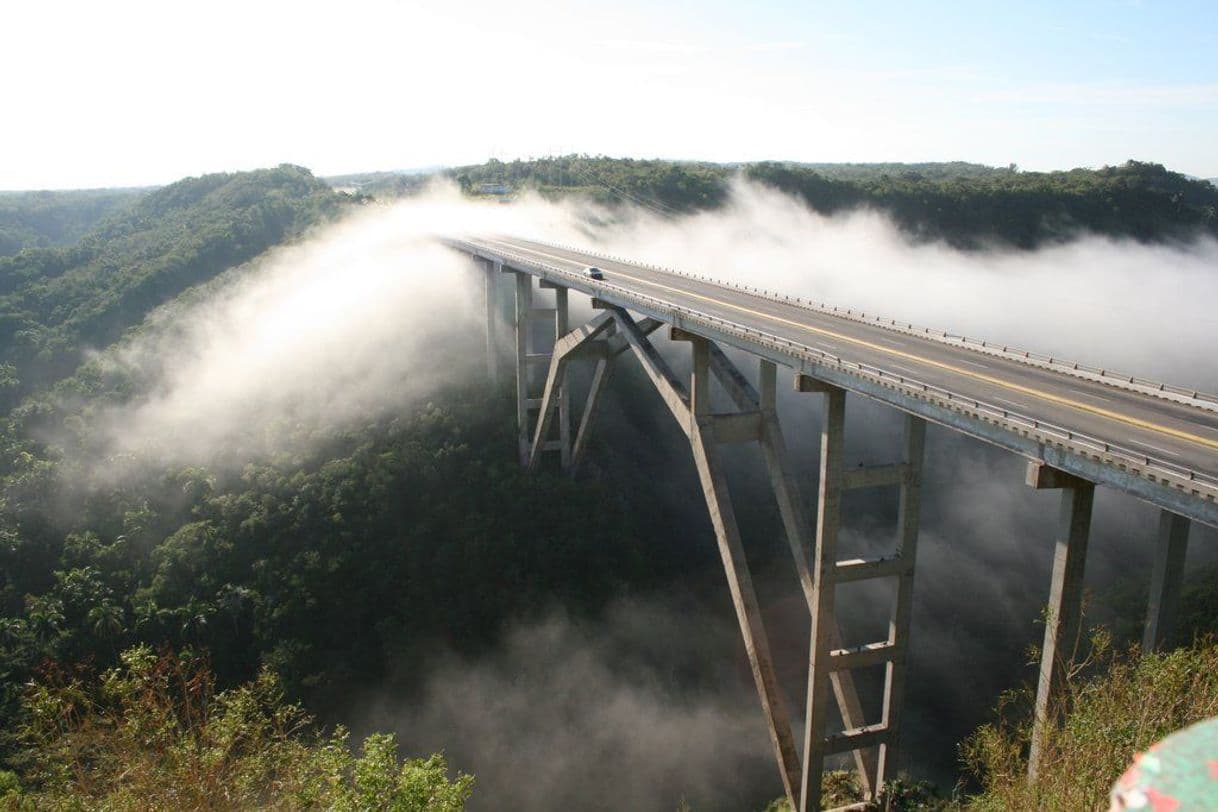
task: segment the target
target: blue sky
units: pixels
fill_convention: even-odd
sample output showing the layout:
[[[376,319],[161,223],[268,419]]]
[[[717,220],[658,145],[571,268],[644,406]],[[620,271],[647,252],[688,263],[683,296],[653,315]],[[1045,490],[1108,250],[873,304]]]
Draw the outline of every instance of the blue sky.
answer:
[[[10,125],[0,128],[0,189],[163,183],[189,174],[295,162],[322,174],[460,163],[567,152],[719,160],[888,161],[965,160],[1043,170],[1152,159],[1189,174],[1218,177],[1218,6],[1211,2],[957,3],[638,2],[592,3],[354,0],[341,3],[216,0],[207,3],[118,0],[103,4],[48,0],[6,8],[0,53]]]

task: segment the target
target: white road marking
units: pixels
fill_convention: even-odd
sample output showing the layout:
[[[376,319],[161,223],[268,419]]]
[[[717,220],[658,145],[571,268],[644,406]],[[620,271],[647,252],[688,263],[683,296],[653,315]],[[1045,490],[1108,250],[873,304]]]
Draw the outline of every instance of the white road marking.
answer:
[[[989,370],[991,366],[984,364],[967,360],[962,358],[958,358],[954,359],[961,363],[965,364],[972,367],[984,370]]]
[[[1125,443],[1128,444],[1146,448],[1171,456],[1176,452],[1142,441],[1136,441],[1126,440]]]
[[[890,362],[885,362],[883,367],[900,370],[916,377],[925,374],[925,371],[920,371],[898,364]]]
[[[1000,403],[1002,403],[1020,410],[1025,410],[1028,408],[1025,404],[1021,404],[1005,398],[994,396],[992,396],[987,399]]]
[[[1096,399],[1113,403],[1118,402],[1113,399],[1102,395],[1095,394],[1091,392],[1082,390],[1072,387],[1065,387],[1071,391],[1080,395]]]
[[[880,342],[890,346],[903,347],[909,346],[909,342],[888,338],[879,338]]]

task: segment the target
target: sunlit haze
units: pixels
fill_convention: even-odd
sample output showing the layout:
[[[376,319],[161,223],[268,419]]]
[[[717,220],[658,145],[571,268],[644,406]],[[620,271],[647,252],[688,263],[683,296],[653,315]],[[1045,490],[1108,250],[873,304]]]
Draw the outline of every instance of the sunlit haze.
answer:
[[[1205,2],[1022,3],[1005,5],[870,3],[616,3],[258,2],[49,2],[9,4],[0,31],[0,66],[8,115],[0,133],[0,189],[157,185],[188,175],[293,162],[324,175],[567,153],[716,160],[885,161],[966,160],[1036,169],[1115,164],[1134,157],[1202,177],[1218,176],[1218,33],[1212,5]]]

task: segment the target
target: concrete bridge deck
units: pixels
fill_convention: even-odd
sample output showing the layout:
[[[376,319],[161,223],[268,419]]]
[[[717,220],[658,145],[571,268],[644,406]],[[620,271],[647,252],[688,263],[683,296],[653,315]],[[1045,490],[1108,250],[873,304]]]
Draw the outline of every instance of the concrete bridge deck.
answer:
[[[1218,402],[1178,394],[1178,387],[1157,392],[1150,386],[1074,371],[1064,364],[1035,363],[996,348],[945,340],[911,327],[829,312],[780,294],[763,293],[621,259],[519,238],[496,236],[463,239],[469,247],[508,266],[543,276],[557,275],[562,284],[798,369],[836,384],[1093,481],[1123,490],[1187,517],[1218,527]],[[587,279],[582,273],[589,264],[604,270],[604,281]]]

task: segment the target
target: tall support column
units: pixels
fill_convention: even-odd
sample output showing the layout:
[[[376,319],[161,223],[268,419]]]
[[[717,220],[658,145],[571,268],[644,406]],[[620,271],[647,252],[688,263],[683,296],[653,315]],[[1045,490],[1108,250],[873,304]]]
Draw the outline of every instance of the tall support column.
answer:
[[[920,516],[921,475],[924,454],[926,422],[922,419],[911,415],[905,415],[903,460],[904,470],[900,485],[898,521],[897,556],[905,562],[897,578],[895,602],[890,619],[888,641],[891,646],[901,645],[908,650],[913,598],[913,587]],[[880,745],[877,783],[882,787],[897,777],[897,759],[907,666],[906,656],[887,661],[881,723],[889,730],[887,740]]]
[[[1147,614],[1142,644],[1143,652],[1159,651],[1163,647],[1174,631],[1183,574],[1190,524],[1189,519],[1162,509],[1160,516],[1158,539],[1152,571]]]
[[[518,453],[521,466],[527,465],[529,452],[529,380],[530,376],[528,359],[532,342],[531,306],[532,302],[532,276],[523,272],[515,272],[515,329],[517,408],[518,426]]]
[[[484,290],[486,325],[486,357],[488,382],[493,389],[497,389],[499,380],[498,327],[499,318],[498,297],[498,283],[503,264],[498,261],[487,262]]]
[[[608,356],[597,361],[585,404],[572,448],[568,474],[573,477],[577,474],[588,445],[590,430],[595,421],[602,395],[612,376],[614,368],[613,356]]]
[[[692,341],[694,359],[688,414],[688,430],[696,466],[707,504],[756,686],[766,717],[771,740],[777,757],[786,795],[794,802],[799,798],[800,765],[787,711],[778,683],[750,572],[741,541],[724,473],[718,457],[714,436],[714,415],[710,414],[709,393],[709,345],[706,339],[694,337]]]
[[[572,456],[570,405],[570,389],[565,375],[557,394],[558,400],[559,436],[561,465],[564,470],[570,469]],[[568,289],[563,287],[555,287],[555,338],[556,342],[569,332]]]
[[[813,536],[803,510],[798,488],[786,458],[786,444],[777,414],[776,379],[777,366],[772,362],[764,359],[759,362],[759,393],[757,401],[763,415],[761,446],[789,545],[795,561],[796,572],[804,591],[810,613],[816,612],[816,595],[812,570],[814,557]],[[834,670],[830,675],[830,681],[845,728],[852,729],[865,727],[866,721],[851,670]],[[852,751],[863,796],[872,798],[877,790],[877,748],[862,748]],[[840,628],[835,625],[830,631],[830,648],[835,649],[842,646]],[[748,392],[743,397],[737,396],[737,406],[743,409],[750,407]],[[723,357],[722,364],[730,363]],[[730,393],[737,387],[728,387]]]
[[[829,386],[824,392],[826,405],[821,437],[816,547],[813,562],[814,604],[809,654],[809,671],[802,774],[801,811],[811,812],[820,808],[822,766],[826,751],[826,718],[828,706],[828,680],[819,677],[830,670],[831,629],[836,629],[834,606],[834,586],[830,576],[837,562],[837,542],[841,519],[842,475],[842,459],[844,447],[845,390]]]
[[[1058,488],[1062,490],[1052,578],[1040,664],[1033,733],[1029,758],[1029,778],[1034,781],[1039,771],[1045,727],[1050,721],[1050,710],[1059,698],[1065,676],[1080,630],[1085,562],[1094,496],[1094,484],[1038,463],[1029,463],[1028,484],[1036,488]]]

